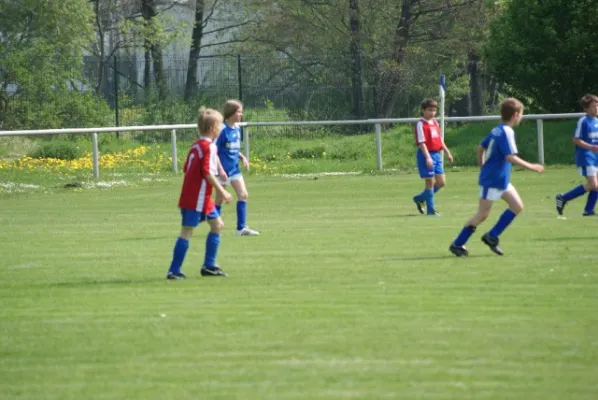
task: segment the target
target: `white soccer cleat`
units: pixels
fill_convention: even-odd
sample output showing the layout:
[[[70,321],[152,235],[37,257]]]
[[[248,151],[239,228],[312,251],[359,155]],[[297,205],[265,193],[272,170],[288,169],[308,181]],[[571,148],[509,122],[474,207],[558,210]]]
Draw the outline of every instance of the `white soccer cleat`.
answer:
[[[236,235],[239,236],[258,236],[259,234],[260,233],[256,231],[251,229],[248,227],[244,227],[243,229],[239,230],[236,231]]]

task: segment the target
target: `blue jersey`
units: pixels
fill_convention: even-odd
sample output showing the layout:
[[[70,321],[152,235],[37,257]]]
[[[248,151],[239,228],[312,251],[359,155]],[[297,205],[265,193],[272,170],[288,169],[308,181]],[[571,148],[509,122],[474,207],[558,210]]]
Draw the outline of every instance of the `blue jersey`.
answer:
[[[578,138],[591,145],[598,145],[598,118],[587,115],[580,118],[577,123],[574,134],[574,138]],[[594,152],[578,146],[576,146],[575,155],[576,164],[578,167],[589,166],[598,166],[598,158]]]
[[[479,181],[480,186],[504,190],[509,186],[512,165],[505,157],[517,154],[517,150],[514,131],[509,125],[501,124],[494,128],[490,133],[480,144],[485,150],[483,165],[480,172]]]
[[[241,134],[240,127],[235,124],[232,128],[225,123],[223,123],[221,132],[216,142],[216,145],[218,149],[218,154],[223,168],[227,175],[232,176],[241,173],[239,166],[239,154],[241,146]]]

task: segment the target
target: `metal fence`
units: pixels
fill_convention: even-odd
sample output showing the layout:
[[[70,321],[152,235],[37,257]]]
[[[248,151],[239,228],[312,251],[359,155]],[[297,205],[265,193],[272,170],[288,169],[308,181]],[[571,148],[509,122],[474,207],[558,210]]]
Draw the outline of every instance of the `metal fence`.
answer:
[[[100,133],[109,133],[116,134],[120,132],[143,131],[170,131],[170,135],[172,159],[172,171],[178,174],[177,132],[196,129],[196,124],[178,124],[176,125],[160,125],[115,127],[61,129],[0,131],[0,137],[42,135],[63,135],[92,134],[93,175],[96,179],[100,177],[98,135]],[[382,125],[387,124],[416,123],[420,118],[404,118],[400,119],[339,120],[335,121],[305,121],[283,122],[261,122],[241,123],[243,130],[244,151],[246,156],[250,157],[250,132],[253,127],[294,126],[360,125],[367,125],[374,126],[375,130],[376,161],[378,170],[383,170],[382,149]],[[544,164],[544,139],[543,122],[546,120],[579,118],[585,114],[579,113],[569,113],[565,114],[535,114],[525,115],[523,119],[536,121],[538,152],[538,162]],[[443,118],[447,122],[473,122],[500,121],[500,116],[479,116],[477,117],[451,117]]]

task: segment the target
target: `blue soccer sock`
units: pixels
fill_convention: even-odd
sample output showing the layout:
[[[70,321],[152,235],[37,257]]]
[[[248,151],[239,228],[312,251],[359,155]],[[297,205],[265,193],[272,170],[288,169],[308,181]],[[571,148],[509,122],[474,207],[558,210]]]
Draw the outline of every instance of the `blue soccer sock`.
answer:
[[[221,212],[222,205],[215,205],[215,208],[220,216],[222,215],[222,210]]]
[[[179,237],[176,242],[173,253],[173,257],[170,268],[169,267],[169,272],[176,273],[180,273],[181,268],[185,258],[187,251],[189,247],[189,241],[181,237]]]
[[[240,230],[246,227],[246,216],[247,202],[245,201],[237,201],[237,230]]]
[[[589,213],[593,212],[597,202],[598,198],[598,191],[589,191],[585,208],[584,212]]]
[[[433,189],[426,189],[425,192],[425,199],[427,208],[427,212],[428,214],[432,214],[435,212],[435,208],[434,193]]]
[[[477,227],[471,226],[465,226],[461,231],[453,243],[455,245],[461,247],[459,246],[464,246],[469,239],[475,231]]]
[[[218,233],[209,232],[206,239],[206,245],[204,262],[204,266],[208,267],[212,267],[216,265],[216,259],[219,246],[220,242],[220,234]]]
[[[564,200],[565,201],[569,201],[574,199],[583,195],[586,191],[583,185],[579,185],[573,189],[568,192],[563,194],[562,196]]]
[[[514,212],[507,208],[502,214],[497,222],[488,233],[489,236],[496,238],[506,229],[516,216]]]
[[[441,188],[435,185],[434,186],[434,193],[437,193]]]
[[[426,200],[425,199],[426,189],[424,189],[424,190],[413,197],[413,200],[417,202],[421,202]]]

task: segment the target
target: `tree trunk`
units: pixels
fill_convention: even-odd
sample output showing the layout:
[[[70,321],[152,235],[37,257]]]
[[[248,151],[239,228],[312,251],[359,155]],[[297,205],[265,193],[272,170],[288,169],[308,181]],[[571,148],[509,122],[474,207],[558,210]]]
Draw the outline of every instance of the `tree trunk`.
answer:
[[[188,101],[196,97],[198,88],[197,65],[199,57],[204,26],[203,22],[204,14],[204,0],[196,0],[195,23],[192,32],[192,39],[190,47],[187,73],[184,96],[184,100]]]
[[[361,47],[360,14],[358,0],[349,0],[350,15],[351,42],[350,46],[351,62],[350,60],[351,68],[352,96],[353,104],[353,117],[357,119],[363,119],[365,116],[365,110],[363,84],[363,53]]]
[[[164,69],[164,65],[161,47],[154,43],[150,44],[146,42],[145,78],[144,78],[146,85],[151,82],[149,75],[149,68],[150,58],[148,53],[150,53],[153,63],[153,67],[156,84],[158,88],[159,99],[165,99],[167,95],[166,86],[166,81]],[[150,23],[152,19],[157,15],[155,0],[141,0],[141,12],[145,22]]]
[[[470,49],[468,56],[468,69],[470,80],[470,111],[471,111],[470,115],[474,115],[478,116],[483,114],[484,110],[484,104],[482,82],[481,74],[478,67],[479,65],[479,59],[478,55],[474,49]]]

